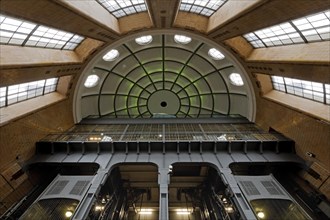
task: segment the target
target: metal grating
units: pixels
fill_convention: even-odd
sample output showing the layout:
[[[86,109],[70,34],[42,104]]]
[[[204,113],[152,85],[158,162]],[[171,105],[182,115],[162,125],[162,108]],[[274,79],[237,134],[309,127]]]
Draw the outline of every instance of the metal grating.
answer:
[[[260,195],[260,193],[253,183],[252,181],[239,181],[240,185],[242,186],[244,190],[247,194],[248,195],[250,196],[255,195]]]
[[[253,140],[260,141],[275,141],[288,140],[279,134],[265,132],[253,125],[249,124],[207,124],[180,124],[176,123],[170,124],[144,124],[136,124],[124,125],[120,124],[116,125],[77,125],[66,133],[60,134],[51,134],[41,140],[54,142],[69,141],[93,142],[126,141],[176,141],[189,140],[212,141],[235,141],[240,140],[249,141]]]
[[[82,195],[82,194],[85,190],[89,183],[89,181],[77,181],[73,188],[72,189],[69,194],[74,195]]]
[[[269,194],[274,195],[284,195],[283,193],[277,185],[272,181],[261,181],[262,184],[266,189],[269,193]]]
[[[56,181],[54,185],[52,187],[47,193],[46,195],[53,195],[60,194],[62,191],[66,186],[69,182],[68,180],[65,180],[61,181]]]

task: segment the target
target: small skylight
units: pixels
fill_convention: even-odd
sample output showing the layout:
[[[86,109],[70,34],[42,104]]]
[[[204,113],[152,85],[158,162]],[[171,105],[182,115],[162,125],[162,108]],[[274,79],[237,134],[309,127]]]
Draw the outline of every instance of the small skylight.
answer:
[[[209,49],[208,54],[212,59],[217,60],[221,60],[225,58],[225,56],[218,50],[214,48],[210,48],[212,49]]]
[[[301,18],[260,30],[253,32],[244,35],[245,39],[251,43],[254,48],[270,47],[275,46],[293,44],[304,43],[329,40],[330,38],[330,10],[322,12]]]
[[[86,88],[90,88],[95,87],[98,83],[100,78],[98,78],[100,77],[94,74],[91,75],[89,75],[85,81],[84,85]]]
[[[238,86],[243,86],[244,84],[243,80],[240,74],[238,73],[231,73],[229,76],[230,81],[233,85]]]
[[[108,61],[112,61],[116,60],[119,56],[119,54],[118,50],[114,49],[111,50],[106,54],[103,56],[103,60]]]
[[[6,16],[0,14],[0,43],[3,44],[24,46],[39,47],[55,49],[73,50],[85,39],[78,35],[72,33],[66,32],[60,30],[37,24],[27,21]]]
[[[113,15],[117,18],[118,18],[132,14],[138,13],[140,12],[147,11],[147,7],[144,0],[98,0],[96,1],[100,4]]]
[[[206,16],[210,16],[222,6],[227,0],[182,0],[181,3],[180,7],[180,11],[185,11],[193,13],[195,13]]]
[[[174,41],[179,44],[186,44],[190,43],[192,39],[191,38],[184,35],[175,35],[174,37]]]
[[[47,94],[56,91],[57,86],[58,78],[50,78],[50,79],[35,81],[26,83],[18,84],[0,88],[0,107],[4,107],[19,102],[29,99]]]
[[[302,97],[308,99],[309,99],[326,104],[330,105],[330,85],[316,82],[308,81],[297,79],[278,76],[272,76],[271,78],[273,86],[274,89],[280,91]]]
[[[142,36],[135,39],[135,42],[140,45],[146,45],[152,42],[153,39],[151,35],[145,35],[147,36]]]

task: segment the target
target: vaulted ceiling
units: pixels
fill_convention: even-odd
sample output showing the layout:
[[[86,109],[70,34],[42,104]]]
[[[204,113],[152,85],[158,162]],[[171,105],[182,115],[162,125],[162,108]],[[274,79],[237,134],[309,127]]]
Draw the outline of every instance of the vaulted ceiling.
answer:
[[[104,117],[117,118],[115,117],[143,118],[156,117],[164,114],[174,117],[214,117],[221,115],[232,115],[239,114],[251,119],[255,108],[253,89],[242,65],[225,49],[218,46],[206,39],[196,35],[183,32],[174,32],[155,31],[151,32],[145,32],[122,39],[121,43],[108,46],[92,61],[85,70],[81,79],[76,106],[76,113],[78,118],[92,117],[93,118]],[[100,78],[96,85],[90,88],[83,85],[89,75],[96,75]],[[185,34],[192,39],[190,43],[183,44],[174,40],[175,33]],[[243,85],[234,85],[229,76],[233,73],[238,73],[243,79]],[[114,49],[120,53],[114,60],[106,61],[102,58],[105,54]],[[134,40],[144,35],[151,36],[153,40],[146,45],[140,45]],[[209,51],[215,46],[220,53],[220,59],[216,60],[210,56]]]

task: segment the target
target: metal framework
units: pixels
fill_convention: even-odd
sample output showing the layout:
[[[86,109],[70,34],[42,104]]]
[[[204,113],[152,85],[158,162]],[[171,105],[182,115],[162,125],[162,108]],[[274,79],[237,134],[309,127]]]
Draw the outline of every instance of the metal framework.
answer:
[[[85,219],[89,212],[101,187],[105,182],[111,170],[119,164],[128,163],[152,163],[158,167],[159,205],[159,219],[164,220],[169,219],[169,194],[170,174],[174,163],[206,163],[216,169],[228,189],[228,194],[236,206],[243,219],[256,219],[251,208],[249,208],[241,190],[229,167],[232,163],[288,163],[302,163],[301,159],[294,154],[294,142],[277,133],[268,133],[264,132],[252,123],[243,118],[236,118],[224,117],[220,119],[123,119],[100,119],[96,120],[107,124],[93,124],[94,120],[89,121],[85,119],[81,124],[75,126],[68,131],[60,134],[51,134],[36,143],[37,156],[29,163],[48,163],[55,164],[78,163],[95,163],[99,165],[99,169],[84,199],[72,219]],[[209,139],[210,134],[220,139]]]
[[[145,124],[133,124],[89,125],[77,125],[65,133],[57,134],[50,134],[41,140],[41,142],[47,141],[56,142],[100,142],[147,142],[151,141],[162,142],[201,141],[214,141],[218,142],[225,141],[244,141],[287,141],[288,139],[278,133],[272,133],[264,132],[255,125],[251,123],[237,124],[189,123],[183,124],[179,123],[161,124],[150,124],[146,122]]]
[[[0,44],[14,45],[36,47],[56,49],[67,50],[74,50],[85,38],[76,34],[71,33],[52,28],[27,21],[7,16],[0,14]]]

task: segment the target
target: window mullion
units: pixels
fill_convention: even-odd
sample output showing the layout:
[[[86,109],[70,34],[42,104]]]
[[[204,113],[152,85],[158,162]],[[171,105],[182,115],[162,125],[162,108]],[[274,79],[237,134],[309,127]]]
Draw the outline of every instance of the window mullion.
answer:
[[[5,106],[8,106],[8,86],[4,87],[6,88],[5,93]]]
[[[63,50],[68,43],[71,43],[71,41],[75,35],[73,34],[69,40],[61,47],[61,50]]]
[[[327,104],[326,101],[326,90],[325,83],[322,84],[323,88],[323,103],[326,104]]]
[[[47,78],[44,82],[42,95],[46,94],[45,93],[45,89],[47,80]]]
[[[287,87],[285,79],[285,77],[281,77],[283,78],[284,87],[285,89],[285,93],[289,93],[287,91]]]
[[[268,47],[260,37],[254,32],[254,34],[257,38],[257,39],[261,41],[265,48],[267,48]]]
[[[39,27],[41,25],[36,25],[33,29],[28,35],[23,42],[21,46],[25,46],[25,45],[30,38]]]
[[[304,41],[306,43],[308,43],[308,41],[305,37],[297,27],[298,26],[294,25],[295,24],[291,21],[287,22],[290,23],[292,26],[297,32]]]

